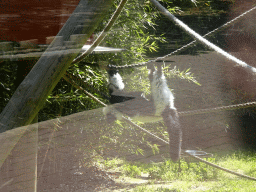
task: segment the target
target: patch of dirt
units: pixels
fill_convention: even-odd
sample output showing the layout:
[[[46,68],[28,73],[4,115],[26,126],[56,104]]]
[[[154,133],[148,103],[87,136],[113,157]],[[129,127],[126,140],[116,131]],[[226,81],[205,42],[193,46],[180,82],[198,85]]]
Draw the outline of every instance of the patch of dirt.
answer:
[[[99,169],[95,166],[90,166],[92,167],[82,168],[78,170],[72,170],[68,172],[61,172],[66,174],[64,174],[58,173],[60,174],[54,174],[47,178],[43,179],[41,178],[38,183],[38,190],[41,191],[54,191],[59,192],[57,191],[66,192],[74,191],[78,192],[82,191],[85,192],[100,191],[107,188],[111,190],[111,191],[121,187],[119,184],[114,181],[114,177],[116,177],[116,176],[112,174]]]

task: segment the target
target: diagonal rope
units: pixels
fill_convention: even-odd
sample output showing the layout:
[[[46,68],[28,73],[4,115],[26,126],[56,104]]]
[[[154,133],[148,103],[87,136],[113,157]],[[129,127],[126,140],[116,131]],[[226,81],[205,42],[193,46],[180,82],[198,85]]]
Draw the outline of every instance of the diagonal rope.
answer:
[[[233,19],[219,27],[209,32],[202,37],[212,36],[215,32],[222,30],[223,30],[228,27],[233,23],[236,22],[244,16],[249,13],[256,9],[256,6],[251,9],[247,11]],[[160,59],[162,60],[167,59],[165,58],[172,56],[170,55],[176,54],[183,50],[183,51],[187,48],[193,45],[198,41],[196,40],[193,41],[186,45],[180,48],[169,54],[162,57],[160,57],[159,61]]]
[[[194,45],[197,41],[198,40],[195,40],[185,45],[178,49],[162,57],[159,57],[153,60],[148,60],[150,61],[134,64],[121,66],[117,66],[111,65],[110,68],[126,68],[139,67],[144,66],[151,63],[154,64],[154,62],[161,61],[163,61],[167,59],[171,56],[185,50],[186,49]],[[245,12],[233,19],[219,27],[209,32],[202,37],[212,36],[215,32],[216,32],[224,29],[228,27],[232,24],[238,21],[244,16],[249,13],[255,10],[256,8],[256,6]]]
[[[79,90],[83,91],[83,92],[95,101],[106,107],[107,105],[94,96],[90,93],[82,88],[81,86],[77,85],[75,81],[74,81],[66,75],[64,75],[63,78],[73,86]]]
[[[227,59],[232,61],[236,63],[238,65],[244,68],[248,71],[254,73],[256,72],[256,68],[255,68],[240,60],[228,53],[223,50],[217,46],[210,42],[206,39],[201,36],[193,30],[187,26],[187,25],[177,18],[166,9],[158,2],[155,0],[150,0],[152,4],[154,4],[162,14],[166,16],[167,18],[175,23],[179,26],[191,36],[197,40],[201,43],[207,46],[211,49],[212,49]]]
[[[241,174],[230,170],[217,165],[207,161],[203,159],[198,157],[185,152],[185,153],[194,158],[204,163],[216,168],[221,170],[232,174],[237,176],[252,180],[256,181],[256,178],[255,177],[251,177],[247,175]]]
[[[73,60],[72,64],[78,63],[91,53],[92,53],[94,49],[98,46],[105,37],[112,26],[120,14],[124,6],[127,1],[128,0],[122,0],[118,6],[116,10],[113,14],[103,31],[102,31],[98,37],[91,46],[91,47],[79,56]]]
[[[247,102],[249,103],[238,104],[226,106],[212,108],[204,109],[195,110],[179,112],[177,113],[181,116],[184,116],[195,115],[207,113],[216,112],[220,111],[231,110],[243,108],[247,108],[252,106],[256,106],[256,102]]]

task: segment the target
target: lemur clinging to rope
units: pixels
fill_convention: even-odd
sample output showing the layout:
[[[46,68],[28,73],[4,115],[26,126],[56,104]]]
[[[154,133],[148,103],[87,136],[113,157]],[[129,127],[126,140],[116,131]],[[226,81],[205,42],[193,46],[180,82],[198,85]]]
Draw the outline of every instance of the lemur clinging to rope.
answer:
[[[130,116],[133,120],[137,120],[143,122],[154,122],[158,121],[163,120],[166,126],[169,136],[170,154],[172,161],[177,161],[180,156],[181,150],[182,130],[180,126],[179,119],[176,109],[174,106],[174,97],[167,85],[165,77],[162,71],[162,66],[158,64],[157,71],[153,65],[148,65],[149,73],[149,78],[151,86],[151,99],[149,100],[142,96],[142,92],[136,92],[124,93],[124,84],[120,75],[117,70],[109,70],[109,80],[110,104],[119,103],[116,105],[109,106],[104,109],[104,112],[107,117],[108,122],[110,123],[117,119],[121,119],[123,113],[124,114]]]

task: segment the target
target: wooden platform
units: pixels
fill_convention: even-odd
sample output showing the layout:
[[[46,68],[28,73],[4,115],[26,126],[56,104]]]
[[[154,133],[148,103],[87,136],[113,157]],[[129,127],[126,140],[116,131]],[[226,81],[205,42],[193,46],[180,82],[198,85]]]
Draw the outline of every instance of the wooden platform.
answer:
[[[11,60],[11,61],[24,60],[29,60],[38,58],[43,54],[47,47],[47,45],[39,45],[39,48],[32,49],[16,50],[12,51],[2,52],[2,55],[0,55],[0,61]],[[84,45],[81,50],[75,48],[69,47],[63,47],[53,50],[48,54],[56,54],[56,52],[59,52],[64,51],[68,54],[72,52],[74,53],[75,52],[81,53],[89,49],[90,47],[90,45]],[[125,49],[117,48],[107,47],[97,46],[92,53],[93,54],[98,54],[113,53],[125,51]]]

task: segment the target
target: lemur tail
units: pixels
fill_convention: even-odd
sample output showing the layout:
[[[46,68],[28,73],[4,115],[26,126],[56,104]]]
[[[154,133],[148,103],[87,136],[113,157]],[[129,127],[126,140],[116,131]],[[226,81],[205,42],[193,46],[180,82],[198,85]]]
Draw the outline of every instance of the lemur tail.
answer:
[[[179,160],[181,152],[182,134],[182,130],[180,126],[178,115],[176,109],[170,108],[168,105],[162,113],[163,119],[167,128],[167,129],[169,136],[170,158],[171,156],[172,161],[174,161],[174,162]]]

